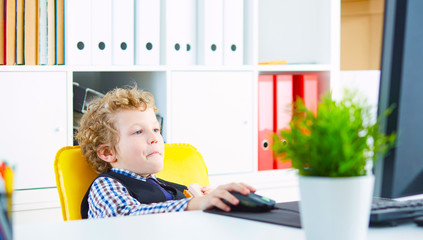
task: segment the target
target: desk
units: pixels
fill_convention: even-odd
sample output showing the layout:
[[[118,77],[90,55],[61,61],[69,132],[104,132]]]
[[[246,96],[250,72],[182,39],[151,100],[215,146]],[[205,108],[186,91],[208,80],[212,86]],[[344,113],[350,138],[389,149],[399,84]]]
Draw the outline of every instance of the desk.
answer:
[[[16,225],[14,231],[16,240],[39,239],[47,240],[68,239],[151,239],[199,239],[203,240],[234,239],[279,239],[288,240],[293,239],[297,240],[306,239],[303,230],[299,229],[229,217],[211,214],[200,211],[188,211],[187,212],[160,214],[155,214],[140,216],[121,217],[104,219],[71,221],[67,222],[35,224],[26,224]],[[405,239],[410,240],[423,239],[423,228],[412,223],[390,228],[370,228],[368,234],[368,239],[373,240]]]

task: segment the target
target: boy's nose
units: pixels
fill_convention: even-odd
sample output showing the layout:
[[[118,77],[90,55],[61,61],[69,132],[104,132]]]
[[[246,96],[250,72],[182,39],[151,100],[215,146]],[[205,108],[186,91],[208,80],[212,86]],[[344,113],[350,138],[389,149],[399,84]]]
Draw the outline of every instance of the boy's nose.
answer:
[[[158,133],[152,132],[151,133],[148,138],[148,143],[151,144],[157,144],[161,139],[160,140],[161,136],[161,135],[156,134]]]
[[[149,143],[152,144],[157,144],[159,140],[156,136],[152,135],[149,139]]]

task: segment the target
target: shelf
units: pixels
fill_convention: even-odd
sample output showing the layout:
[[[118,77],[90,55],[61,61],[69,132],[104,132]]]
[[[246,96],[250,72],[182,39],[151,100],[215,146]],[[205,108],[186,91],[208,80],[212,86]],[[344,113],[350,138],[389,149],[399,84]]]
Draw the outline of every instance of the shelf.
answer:
[[[61,65],[1,65],[0,68],[0,72],[23,72],[21,71],[28,72],[60,72],[67,71],[69,70],[69,66]]]
[[[287,64],[283,65],[259,65],[257,70],[261,73],[274,72],[307,72],[314,71],[312,72],[319,71],[331,71],[333,67],[329,64]]]
[[[126,65],[128,66],[113,65],[105,66],[107,65],[103,66],[69,66],[69,70],[73,71],[74,72],[144,72],[142,71],[149,72],[156,72],[165,71],[168,69],[167,66],[159,65],[152,66],[142,65]]]
[[[177,71],[249,71],[270,72],[278,72],[285,71],[283,72],[296,71],[306,72],[313,71],[331,71],[331,64],[286,64],[284,65],[260,65],[222,66],[191,65],[179,66],[160,65],[152,66],[139,65],[123,66],[118,66],[114,65],[108,66],[69,66],[65,65],[57,66],[58,65],[50,66],[45,65],[35,66],[20,65],[12,66],[1,66],[0,71],[5,72],[25,71],[38,72],[55,72],[59,71],[84,72],[154,72]]]
[[[245,71],[254,70],[254,67],[250,65],[230,66],[217,66],[197,65],[192,65],[190,66],[168,66],[168,69],[172,71]]]
[[[164,65],[136,65],[120,66],[116,65],[102,66],[73,66],[61,65],[59,66],[55,65],[51,66],[43,65],[32,66],[26,65],[17,65],[13,66],[1,66],[0,71],[7,71],[11,72],[18,71],[50,72],[59,71],[86,72],[149,72],[172,71],[244,71],[253,70],[256,68],[250,65],[232,66],[222,66],[190,65],[179,66],[173,65],[174,66]]]
[[[22,71],[45,72],[63,71],[82,72],[123,72],[140,71],[138,72],[145,71],[164,71],[168,70],[168,67],[159,65],[159,66],[134,65],[122,66],[115,65],[105,66],[80,66],[58,65],[15,65],[13,66],[0,66],[0,71],[11,71],[9,72],[18,71]]]
[[[150,72],[165,71],[243,71],[254,70],[254,67],[249,65],[233,66],[224,66],[222,65],[218,66],[196,65],[162,65],[148,66],[144,65],[122,66],[117,66],[114,65],[110,66],[69,66],[70,70],[77,72],[139,72],[146,71]]]

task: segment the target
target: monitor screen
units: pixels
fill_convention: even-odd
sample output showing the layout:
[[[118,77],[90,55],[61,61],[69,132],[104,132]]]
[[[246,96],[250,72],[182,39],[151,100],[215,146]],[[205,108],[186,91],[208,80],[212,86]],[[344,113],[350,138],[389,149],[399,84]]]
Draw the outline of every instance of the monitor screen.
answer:
[[[423,13],[423,0],[386,0],[382,49],[381,70],[378,110],[379,116],[390,106],[394,104],[396,106],[394,110],[382,123],[382,131],[387,134],[393,132],[397,133],[396,145],[387,155],[379,158],[375,165],[374,170],[376,178],[375,189],[375,196],[381,197],[394,198],[423,194]]]

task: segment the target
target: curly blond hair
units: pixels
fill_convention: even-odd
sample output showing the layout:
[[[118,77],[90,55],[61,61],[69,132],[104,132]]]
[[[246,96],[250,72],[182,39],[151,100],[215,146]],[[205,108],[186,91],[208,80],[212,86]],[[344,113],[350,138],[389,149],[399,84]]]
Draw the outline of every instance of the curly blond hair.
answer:
[[[153,94],[146,91],[139,90],[135,87],[131,89],[127,89],[117,88],[109,92],[102,98],[92,101],[88,107],[87,112],[82,116],[78,133],[76,137],[80,144],[82,153],[85,157],[89,165],[98,173],[103,173],[109,171],[111,168],[111,164],[103,160],[98,157],[97,152],[101,145],[105,145],[116,152],[116,146],[119,141],[119,133],[116,127],[116,120],[114,117],[120,110],[127,110],[140,109],[144,111],[148,108],[152,108],[156,114],[158,110],[155,106]]]

